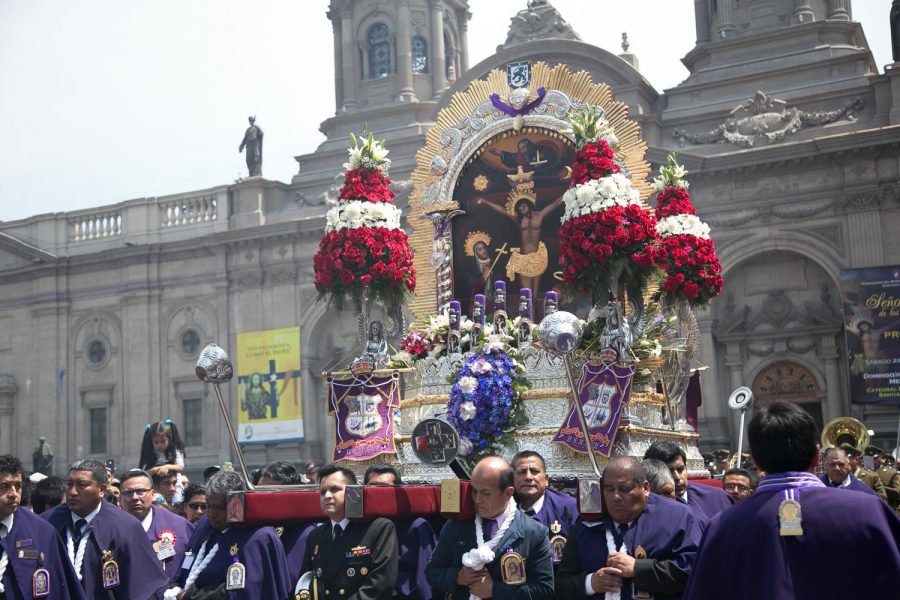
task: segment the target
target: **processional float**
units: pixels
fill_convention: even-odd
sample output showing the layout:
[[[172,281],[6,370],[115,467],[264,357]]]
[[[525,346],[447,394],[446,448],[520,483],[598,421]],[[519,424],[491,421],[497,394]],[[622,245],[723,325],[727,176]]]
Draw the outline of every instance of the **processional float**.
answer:
[[[348,491],[348,515],[356,518],[441,513],[452,519],[474,514],[464,479],[479,458],[489,454],[511,455],[525,449],[541,452],[554,479],[577,485],[581,514],[594,519],[602,510],[598,480],[610,455],[642,456],[653,441],[670,440],[685,448],[691,475],[708,476],[697,447],[698,435],[686,420],[686,388],[698,366],[699,333],[692,309],[720,293],[723,281],[708,227],[697,218],[683,170],[672,157],[652,182],[639,127],[606,84],[595,84],[587,72],[573,73],[567,66],[522,62],[495,71],[452,97],[417,155],[408,219],[413,232],[407,238],[390,187],[388,150],[371,134],[354,139],[340,197],[327,213],[325,233],[314,261],[316,289],[334,308],[354,310],[358,321],[359,355],[324,375],[329,393],[324,407],[335,417],[335,460],[360,473],[372,464],[393,463],[409,484],[398,488],[361,488]],[[320,519],[317,493],[302,486],[249,486],[229,501],[229,520],[278,523]],[[223,350],[213,346],[202,353],[197,374],[214,385],[244,477],[248,474],[218,386],[227,382],[231,369]]]

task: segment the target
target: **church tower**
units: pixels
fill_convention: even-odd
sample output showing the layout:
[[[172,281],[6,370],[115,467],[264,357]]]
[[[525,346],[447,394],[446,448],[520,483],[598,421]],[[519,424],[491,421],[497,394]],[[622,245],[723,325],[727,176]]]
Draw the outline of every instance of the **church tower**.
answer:
[[[424,134],[433,124],[438,98],[468,67],[467,27],[470,16],[468,0],[331,0],[327,16],[333,27],[335,74],[335,115],[322,123],[320,129],[327,137],[314,154],[296,157],[300,170],[292,182],[302,189],[320,190],[328,186],[344,161],[350,133],[361,133],[364,127],[386,140],[395,160],[392,164],[391,175],[396,182],[407,179],[414,166],[415,152],[421,145]],[[310,203],[317,203],[318,197],[310,197]]]

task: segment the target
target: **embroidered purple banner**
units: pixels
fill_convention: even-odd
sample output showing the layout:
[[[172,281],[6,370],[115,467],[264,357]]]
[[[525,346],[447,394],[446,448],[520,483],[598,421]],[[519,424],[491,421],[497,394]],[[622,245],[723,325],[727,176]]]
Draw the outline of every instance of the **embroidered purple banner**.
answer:
[[[581,403],[586,421],[590,432],[591,442],[594,452],[608,457],[613,445],[622,409],[628,401],[636,365],[632,363],[626,365],[596,361],[588,361],[584,365],[576,387],[577,400]],[[569,409],[566,419],[552,441],[564,444],[576,452],[587,453],[583,432],[574,403]]]
[[[398,416],[400,403],[399,384],[399,373],[395,371],[387,376],[368,375],[357,377],[347,372],[328,374],[326,381],[328,414],[335,416],[335,447],[333,460],[367,460],[379,455],[395,453],[394,430],[395,410]]]

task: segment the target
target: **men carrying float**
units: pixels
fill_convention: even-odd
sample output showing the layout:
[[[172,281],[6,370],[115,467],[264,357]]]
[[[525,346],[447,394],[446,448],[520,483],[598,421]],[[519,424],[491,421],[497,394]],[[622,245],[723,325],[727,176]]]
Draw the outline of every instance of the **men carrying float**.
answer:
[[[754,463],[766,474],[753,495],[713,518],[700,547],[698,557],[684,596],[686,600],[718,600],[726,596],[729,600],[878,599],[896,598],[900,585],[900,519],[875,495],[829,488],[812,473],[819,459],[817,426],[812,416],[796,404],[778,401],[756,408],[748,427],[748,439]],[[854,568],[828,571],[836,557],[852,557]]]
[[[690,575],[702,534],[699,517],[687,506],[650,493],[650,487],[640,462],[631,457],[619,456],[610,459],[603,477],[602,488],[607,511],[602,520],[593,523],[581,522],[576,525],[565,548],[556,588],[558,598],[585,598],[601,594],[617,594],[623,599],[652,597],[658,599],[679,598]]]
[[[66,545],[68,557],[87,597],[97,600],[108,599],[148,599],[169,581],[146,539],[146,535],[139,522],[117,507],[103,500],[107,485],[107,471],[103,463],[90,459],[83,459],[70,466],[66,484],[66,503],[40,515],[55,528]]]
[[[719,488],[702,484],[689,483],[687,478],[686,463],[686,455],[683,449],[675,443],[665,442],[653,442],[642,457],[646,459],[656,459],[666,463],[673,477],[675,484],[676,501],[686,504],[702,517],[708,520],[733,504],[733,499]]]
[[[514,498],[514,471],[507,462],[500,457],[492,456],[480,460],[472,472],[471,488],[477,517],[471,521],[449,521],[443,529],[426,572],[433,591],[460,600],[468,599],[471,594],[479,598],[492,598],[499,600],[522,597],[536,600],[552,598],[554,594],[552,554],[546,528],[527,516],[519,509]]]
[[[394,596],[406,600],[431,600],[432,592],[425,573],[426,565],[432,554],[437,541],[437,535],[428,521],[421,517],[410,519],[394,519],[398,545],[398,573]],[[367,468],[364,477],[364,485],[389,486],[402,485],[402,478],[395,468],[389,465],[373,465]]]
[[[140,469],[129,470],[121,479],[122,491],[122,508],[137,519],[146,533],[146,537],[164,572],[170,578],[165,587],[177,577],[186,551],[190,546],[190,540],[194,527],[189,521],[163,508],[153,506],[153,494],[152,477],[146,472]],[[162,597],[163,588],[157,595]]]
[[[0,553],[0,595],[6,599],[45,598],[56,600],[80,599],[85,597],[71,564],[67,559],[63,544],[53,527],[27,509],[20,510],[23,475],[21,461],[10,455],[0,456]]]
[[[554,565],[561,561],[563,550],[578,516],[577,504],[573,497],[548,487],[549,482],[544,459],[539,453],[532,451],[521,451],[514,456],[512,462],[514,477],[515,498],[519,507],[524,513],[548,528]]]
[[[345,512],[345,491],[347,486],[356,484],[355,474],[348,469],[330,465],[319,469],[320,508],[329,521],[313,530],[308,539],[301,578],[295,590],[295,598],[306,599],[315,598],[319,600],[349,598],[356,600],[387,600],[392,597],[397,579],[398,559],[397,537],[394,524],[386,518],[377,518],[367,523],[351,523]]]
[[[284,551],[281,543],[272,527],[242,528],[229,526],[227,519],[228,492],[245,491],[244,482],[238,472],[224,468],[211,477],[206,486],[207,502],[207,515],[199,521],[192,536],[190,549],[186,554],[174,587],[165,592],[164,598],[182,600],[239,600],[285,600],[291,596],[290,582]]]

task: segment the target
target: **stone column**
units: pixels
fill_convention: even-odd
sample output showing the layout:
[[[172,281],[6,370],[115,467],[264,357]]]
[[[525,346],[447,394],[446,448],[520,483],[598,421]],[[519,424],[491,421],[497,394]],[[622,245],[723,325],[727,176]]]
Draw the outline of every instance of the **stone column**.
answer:
[[[835,334],[826,334],[821,338],[817,354],[825,367],[825,389],[826,402],[823,413],[825,422],[846,414],[842,400],[842,393],[838,367],[839,351],[835,342]]]
[[[815,20],[815,13],[809,4],[809,0],[793,0],[792,5],[792,9],[791,24],[810,22]]]
[[[460,36],[458,41],[460,57],[460,72],[456,77],[460,77],[468,71],[469,65],[467,33],[469,14],[467,9],[462,9],[457,12],[457,22]]]
[[[343,89],[343,109],[348,110],[357,107],[356,93],[358,76],[357,69],[357,58],[358,54],[355,50],[356,44],[354,37],[354,24],[351,4],[347,2],[340,7],[341,25],[342,56],[346,59],[341,62]],[[359,69],[364,72],[363,65],[358,65]]]
[[[410,102],[416,100],[412,79],[412,52],[411,43],[412,33],[409,2],[405,0],[401,0],[397,11],[398,17],[397,48],[399,82],[400,82],[399,96],[400,102]]]
[[[709,309],[694,309],[697,316],[698,326],[700,333],[700,351],[696,361],[710,367],[700,373],[700,379],[703,398],[701,408],[704,424],[707,430],[704,435],[712,442],[719,443],[726,443],[729,436],[727,414],[728,410],[721,395],[721,387],[720,374],[717,368],[716,351],[716,343],[713,333],[715,322]]]
[[[725,365],[729,372],[731,385],[728,391],[729,396],[733,390],[745,385],[750,388],[750,382],[744,382],[743,361],[739,342],[729,342],[726,348],[725,361]],[[730,416],[731,445],[736,449],[738,440],[740,433],[740,416],[739,412],[729,408]]]
[[[736,29],[734,23],[734,0],[719,0],[718,4],[719,22],[717,33],[717,37],[722,39],[734,36]]]
[[[334,74],[336,112],[340,112],[343,106],[344,100],[343,78],[342,67],[343,62],[342,47],[343,43],[341,21],[339,17],[329,13],[332,22],[333,30]]]
[[[849,0],[829,0],[828,5],[828,20],[835,20],[850,21],[850,4]]]
[[[848,213],[849,244],[852,267],[857,268],[885,265],[884,248],[880,215],[880,194],[876,191],[845,195],[843,201]]]
[[[446,87],[445,68],[445,57],[443,23],[443,5],[442,0],[429,0],[431,9],[431,46],[433,86],[433,95],[437,99]]]
[[[14,398],[19,388],[14,376],[5,374],[0,376],[0,454],[14,454],[13,435]]]
[[[697,39],[697,43],[706,42],[710,41],[709,16],[708,7],[709,5],[708,0],[694,0],[695,24]]]

